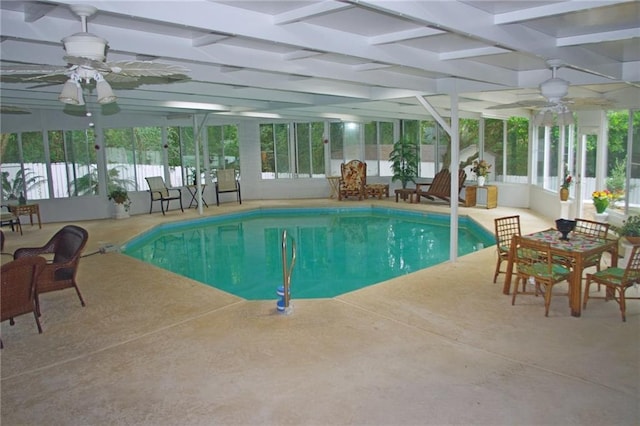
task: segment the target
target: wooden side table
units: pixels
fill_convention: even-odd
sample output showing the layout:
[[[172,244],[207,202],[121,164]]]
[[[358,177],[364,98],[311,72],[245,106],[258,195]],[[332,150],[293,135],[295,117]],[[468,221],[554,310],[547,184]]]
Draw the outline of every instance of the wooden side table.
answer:
[[[487,185],[481,186],[473,185],[471,186],[466,186],[465,191],[465,198],[464,207],[471,207],[476,206],[477,198],[477,193],[478,189],[487,191],[487,197],[486,208],[488,209],[497,208],[498,190],[497,186],[493,185]]]
[[[397,203],[399,200],[399,196],[404,200],[409,202],[410,203],[414,202],[413,201],[413,196],[416,192],[416,188],[399,188],[394,190],[395,194],[395,202]]]
[[[33,226],[33,215],[35,214],[37,218],[39,227],[41,230],[41,219],[39,209],[39,203],[32,203],[30,204],[21,204],[9,205],[8,207],[11,212],[17,216],[25,215],[29,215],[30,221],[31,226]]]

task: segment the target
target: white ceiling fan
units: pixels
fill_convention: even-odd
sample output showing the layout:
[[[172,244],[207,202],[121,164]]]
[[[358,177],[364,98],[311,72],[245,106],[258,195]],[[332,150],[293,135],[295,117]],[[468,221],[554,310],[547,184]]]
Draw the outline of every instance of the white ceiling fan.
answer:
[[[185,74],[190,70],[178,65],[166,64],[147,61],[125,61],[107,62],[106,57],[108,41],[87,31],[87,18],[93,15],[97,10],[94,6],[82,4],[71,4],[70,9],[81,18],[82,31],[66,37],[62,40],[66,54],[63,58],[68,65],[64,67],[47,65],[23,65],[3,66],[0,70],[0,74],[4,77],[9,76],[20,81],[37,81],[52,82],[58,84],[64,83],[62,91],[58,98],[61,102],[74,105],[84,105],[83,86],[95,84],[98,103],[105,104],[115,102],[117,98],[108,82],[117,83],[137,81],[141,77],[171,77],[176,80],[188,79]]]
[[[504,109],[525,108],[540,109],[534,118],[535,125],[553,125],[553,119],[555,113],[558,117],[558,125],[564,125],[573,124],[573,115],[570,106],[579,107],[608,107],[613,105],[610,100],[602,98],[567,98],[570,82],[561,78],[557,77],[557,70],[565,65],[562,60],[555,59],[551,59],[546,62],[552,72],[551,78],[539,84],[539,88],[540,94],[542,99],[532,99],[520,101],[508,104],[497,105],[489,107],[488,109]]]

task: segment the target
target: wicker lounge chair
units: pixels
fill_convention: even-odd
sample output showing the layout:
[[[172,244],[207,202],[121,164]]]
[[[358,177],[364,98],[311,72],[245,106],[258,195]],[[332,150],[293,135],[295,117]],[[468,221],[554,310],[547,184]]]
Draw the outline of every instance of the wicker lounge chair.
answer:
[[[46,259],[39,256],[27,257],[15,260],[2,265],[0,273],[0,299],[1,303],[0,316],[0,321],[10,320],[10,324],[14,326],[14,318],[27,313],[33,312],[37,326],[38,332],[42,334],[42,328],[39,319],[39,309],[37,305],[36,290],[36,280],[46,263]],[[4,347],[0,338],[0,348]]]
[[[431,201],[440,200],[450,202],[451,194],[451,175],[448,169],[443,169],[436,174],[432,182],[428,184],[424,184],[420,183],[416,184],[416,202],[419,202],[421,197],[424,197]],[[460,169],[458,173],[458,194],[459,194],[464,185],[467,176],[464,170]],[[422,188],[422,186],[429,186],[425,192]],[[465,201],[458,196],[458,201],[463,202]]]
[[[181,211],[184,212],[182,201],[182,194],[180,188],[170,188],[166,186],[163,178],[159,176],[147,177],[145,178],[149,187],[151,201],[150,206],[150,214],[152,213],[153,203],[155,201],[160,201],[161,209],[163,216],[169,208],[169,204],[170,200],[179,200]],[[166,209],[164,206],[164,201],[166,201]]]
[[[75,288],[82,306],[86,306],[76,282],[76,275],[82,251],[88,239],[88,233],[85,229],[75,225],[68,225],[60,229],[43,247],[19,248],[14,253],[14,259],[38,256],[46,254],[53,254],[53,261],[45,265],[37,279],[36,294],[36,301],[39,313],[38,294],[70,288]]]
[[[352,196],[356,196],[360,200],[367,198],[366,185],[367,164],[359,160],[352,160],[347,163],[341,163],[341,175],[338,188],[338,200]]]

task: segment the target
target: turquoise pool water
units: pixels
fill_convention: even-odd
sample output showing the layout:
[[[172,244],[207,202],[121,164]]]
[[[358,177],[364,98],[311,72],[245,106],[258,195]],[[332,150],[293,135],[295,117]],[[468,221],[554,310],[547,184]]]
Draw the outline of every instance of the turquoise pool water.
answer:
[[[263,209],[162,225],[132,240],[123,247],[123,252],[130,256],[250,300],[276,299],[276,288],[282,284],[282,232],[285,228],[289,237],[295,239],[297,259],[291,278],[291,298],[323,298],[335,296],[447,261],[449,257],[450,232],[448,215],[405,211],[396,209],[364,207],[363,208]],[[459,217],[459,256],[464,255],[485,247],[495,244],[493,235],[468,217]]]

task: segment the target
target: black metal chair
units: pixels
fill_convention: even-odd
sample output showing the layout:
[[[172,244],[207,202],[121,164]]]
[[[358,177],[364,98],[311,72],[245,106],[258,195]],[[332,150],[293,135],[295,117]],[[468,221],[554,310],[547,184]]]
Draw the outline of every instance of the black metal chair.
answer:
[[[166,186],[164,179],[160,176],[156,176],[154,177],[147,177],[145,178],[149,187],[150,197],[151,201],[150,206],[150,214],[152,213],[153,203],[156,201],[160,202],[162,214],[164,215],[169,208],[169,202],[172,200],[179,200],[181,212],[184,212],[182,201],[182,193],[180,188],[170,188]],[[164,203],[166,200],[166,208],[165,210]]]
[[[216,198],[217,205],[219,206],[219,193],[228,193],[237,192],[237,201],[242,205],[241,194],[241,190],[240,183],[237,177],[236,169],[219,169],[216,173],[217,180],[215,181]]]

